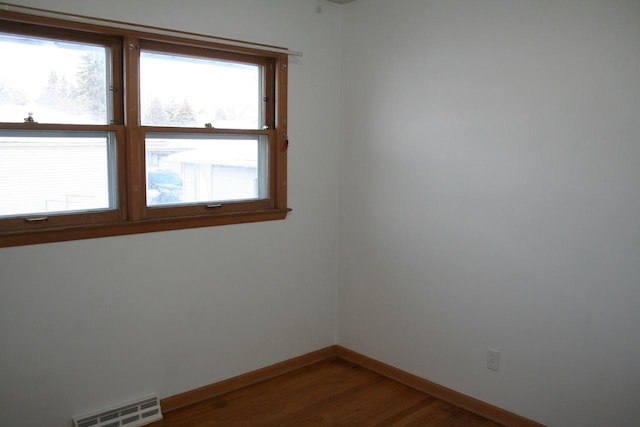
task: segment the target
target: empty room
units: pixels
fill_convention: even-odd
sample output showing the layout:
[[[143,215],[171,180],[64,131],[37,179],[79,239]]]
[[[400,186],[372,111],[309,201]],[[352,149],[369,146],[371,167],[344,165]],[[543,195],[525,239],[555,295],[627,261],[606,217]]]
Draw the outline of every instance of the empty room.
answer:
[[[313,366],[338,360],[354,372],[390,380],[425,393],[501,425],[577,427],[640,426],[640,0],[82,0],[12,0],[0,6],[0,426],[64,427],[151,396],[168,421],[173,409]],[[427,416],[411,423],[399,413],[373,421],[354,421],[355,411],[382,411],[391,404],[381,398],[339,418],[330,410],[301,421],[279,419],[274,403],[271,421],[221,422],[213,415],[208,425],[467,425],[465,421],[429,424]],[[366,394],[357,386],[344,395]]]

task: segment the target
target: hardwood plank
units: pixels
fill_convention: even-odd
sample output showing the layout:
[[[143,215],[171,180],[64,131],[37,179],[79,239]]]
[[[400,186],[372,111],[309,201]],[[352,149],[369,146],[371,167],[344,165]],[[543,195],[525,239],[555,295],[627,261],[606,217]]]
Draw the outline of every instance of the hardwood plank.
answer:
[[[163,399],[161,403],[165,420],[151,425],[155,427],[266,426],[396,426],[496,427],[501,425],[519,427],[544,427],[543,425],[393,367],[338,345],[334,345],[317,351],[175,396]]]
[[[496,427],[500,425],[419,391],[348,361],[336,358],[330,358],[256,384],[213,397],[193,405],[167,413],[164,420],[151,424],[152,427],[187,427],[238,426],[386,426],[472,426]]]
[[[411,416],[421,409],[425,407],[429,404],[435,401],[436,399],[430,396],[419,396],[419,400],[410,406],[398,412],[397,411],[387,418],[375,424],[372,424],[372,427],[377,427],[396,426],[403,420]]]
[[[341,346],[335,346],[339,357],[376,372],[387,378],[394,380],[466,410],[472,413],[480,415],[501,424],[517,427],[544,427],[543,425],[534,421],[463,394],[412,374],[363,355]]]
[[[328,347],[313,352],[278,363],[238,376],[163,399],[161,403],[163,412],[167,413],[198,402],[203,401],[227,392],[238,389],[291,372],[326,359],[335,357],[335,351],[334,347]]]

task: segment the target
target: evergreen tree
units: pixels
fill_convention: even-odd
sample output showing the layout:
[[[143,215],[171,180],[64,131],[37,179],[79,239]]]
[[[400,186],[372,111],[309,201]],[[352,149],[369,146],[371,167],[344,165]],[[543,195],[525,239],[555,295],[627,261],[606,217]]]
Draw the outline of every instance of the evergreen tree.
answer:
[[[193,127],[197,126],[197,119],[195,113],[193,109],[186,99],[174,110],[172,123],[179,126]]]
[[[66,79],[65,76],[59,77],[57,73],[52,70],[49,74],[47,84],[39,100],[43,104],[55,108],[68,110],[74,107],[75,103],[72,97],[73,89],[72,87]]]
[[[104,55],[93,53],[89,53],[82,56],[83,61],[80,65],[76,74],[77,86],[74,98],[84,111],[90,112],[97,118],[104,120],[106,116],[106,98],[107,94],[106,81],[106,67]]]
[[[159,126],[166,125],[169,120],[166,110],[161,101],[156,97],[155,97],[150,100],[142,103],[144,108],[142,112],[142,122],[147,125],[152,125]]]

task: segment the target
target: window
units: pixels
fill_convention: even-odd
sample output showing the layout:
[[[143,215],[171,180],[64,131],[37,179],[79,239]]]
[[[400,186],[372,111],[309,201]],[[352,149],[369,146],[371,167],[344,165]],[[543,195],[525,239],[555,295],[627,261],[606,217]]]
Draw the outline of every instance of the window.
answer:
[[[6,246],[173,229],[281,219],[286,216],[286,84],[287,54],[242,47],[219,45],[206,41],[41,18],[4,11],[0,17],[0,52],[4,65],[0,69],[0,246]]]

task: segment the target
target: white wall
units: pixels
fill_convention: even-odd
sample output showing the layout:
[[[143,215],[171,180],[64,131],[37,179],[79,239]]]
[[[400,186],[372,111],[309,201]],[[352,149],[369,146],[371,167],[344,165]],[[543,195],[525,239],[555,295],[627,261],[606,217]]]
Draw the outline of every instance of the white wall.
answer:
[[[640,18],[640,3],[636,0],[438,0],[359,0],[343,8],[342,141],[340,155],[340,190],[339,343],[462,392],[552,426],[632,426],[640,419]],[[500,373],[485,369],[487,348],[501,350]]]
[[[304,52],[304,58],[293,58],[290,63],[289,130],[289,204],[294,210],[285,221],[209,228],[0,249],[0,426],[68,426],[72,416],[154,393],[166,397],[331,345],[335,340],[335,300],[337,277],[337,160],[339,128],[327,125],[339,120],[340,6],[326,3],[318,14],[316,0],[218,0],[214,1],[124,0],[31,0],[12,2],[20,4],[284,46]]]

